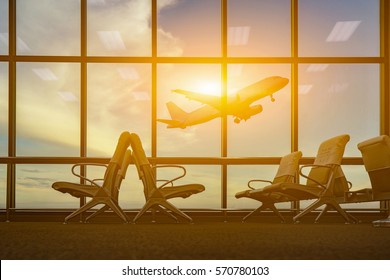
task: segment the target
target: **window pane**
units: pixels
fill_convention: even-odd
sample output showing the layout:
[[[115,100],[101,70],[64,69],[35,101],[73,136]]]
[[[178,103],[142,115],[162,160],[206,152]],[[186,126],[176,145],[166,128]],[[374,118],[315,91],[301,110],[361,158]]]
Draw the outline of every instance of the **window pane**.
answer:
[[[122,181],[119,196],[119,205],[124,209],[139,209],[143,207],[145,203],[145,198],[143,190],[143,185],[141,180],[139,179],[138,174],[134,165],[130,165],[126,175],[126,179]]]
[[[371,188],[371,184],[367,173],[363,165],[351,166],[343,165],[342,168],[344,173],[347,180],[352,183],[351,191],[355,191],[366,188]],[[341,204],[341,207],[345,209],[372,209],[379,210],[380,203],[377,201],[372,202],[360,203],[351,203]],[[315,200],[305,200],[300,202],[300,208],[303,209],[311,204]],[[307,181],[301,177],[301,182],[304,183]],[[322,209],[326,206],[322,206],[318,209]],[[341,220],[343,219],[340,215],[339,218]],[[355,213],[349,212],[353,215]],[[330,210],[333,211],[335,210]]]
[[[262,203],[253,199],[246,198],[242,198],[236,199],[235,194],[242,191],[249,190],[247,185],[249,180],[256,179],[267,180],[271,181],[273,180],[278,168],[278,165],[241,165],[237,166],[228,166],[228,208],[239,209],[253,209],[258,208]],[[253,183],[253,187],[257,188],[261,188],[267,185],[267,183]],[[286,203],[276,204],[277,208]],[[288,207],[290,206],[290,203],[287,203]]]
[[[17,0],[17,54],[42,55],[80,55],[80,0],[74,0],[62,1],[60,0]]]
[[[252,116],[247,120],[242,120],[237,124],[233,117],[229,116],[228,121],[228,156],[282,156],[290,152],[290,127],[291,97],[290,82],[272,95],[276,102],[272,102],[269,96],[263,98],[255,101],[250,105],[253,108],[258,105],[262,106],[262,111]],[[232,100],[238,100],[234,95],[238,90],[272,76],[279,76],[285,78],[290,79],[290,65],[257,65],[247,64],[243,65],[235,64],[228,67],[228,93]],[[283,79],[276,79],[274,85],[282,84]]]
[[[349,134],[351,139],[346,148],[344,156],[362,156],[357,148],[357,144],[362,141],[378,135],[380,131],[380,84],[379,65],[373,64],[329,64],[304,64],[299,66],[299,90],[298,94],[299,104],[299,114],[298,118],[299,124],[299,148],[303,153],[304,156],[315,156],[320,143],[329,138],[342,134]]]
[[[221,77],[219,65],[205,65],[170,64],[168,65],[158,65],[157,87],[158,91],[157,104],[157,118],[169,121],[173,119],[173,124],[168,124],[159,122],[157,127],[158,151],[158,156],[185,156],[190,157],[213,156],[220,156],[220,125],[221,123],[219,115],[220,111],[209,105],[196,101],[191,101],[182,94],[171,91],[175,89],[181,89],[200,93],[206,95],[206,98],[215,98],[219,102],[221,94],[221,90],[220,81]]]
[[[145,203],[145,199],[142,182],[139,178],[138,173],[135,166],[130,164],[125,177],[120,186],[119,199],[119,204],[122,209],[138,209],[142,208]],[[87,178],[100,179],[104,177],[105,168],[101,166],[87,166]],[[101,208],[101,205],[98,205],[93,208],[96,209]]]
[[[151,6],[151,1],[135,0],[105,1],[88,0],[87,4],[88,10],[88,54],[99,56],[151,56],[151,30],[150,26]]]
[[[291,48],[290,38],[291,34],[290,19],[291,21],[290,0],[264,0],[260,1],[256,0],[228,0],[228,54],[231,56],[290,56]]]
[[[3,54],[8,54],[8,38],[9,34],[8,29],[8,20],[9,22],[8,15],[8,0],[0,0],[0,55]]]
[[[0,156],[6,156],[8,153],[8,97],[8,72],[7,63],[0,63]]]
[[[141,138],[145,149],[150,155],[151,137],[151,68],[149,64],[105,64],[88,64],[88,103],[88,156],[106,156],[111,157],[115,148],[120,133],[125,130],[131,132],[137,133]]]
[[[379,19],[379,0],[299,0],[299,56],[379,56],[379,40],[380,36]]]
[[[186,209],[193,208],[219,208],[221,199],[221,189],[220,176],[221,178],[220,166],[194,165],[186,165],[185,167],[187,171],[186,176],[177,181],[175,185],[194,184],[203,184],[206,189],[204,192],[193,195],[186,199],[178,198],[168,200],[177,207]],[[134,166],[130,166],[125,179],[122,183],[120,191],[119,200],[120,206],[125,209],[139,209],[143,207],[145,203],[145,199],[142,182],[139,180],[137,172]],[[172,179],[183,173],[182,170],[175,168],[162,168],[157,170],[157,179]]]
[[[192,184],[201,184],[205,186],[205,191],[191,196],[185,199],[181,198],[176,198],[168,200],[178,208],[185,209],[196,208],[213,209],[221,207],[221,167],[219,166],[195,165],[184,165],[187,171],[186,176],[177,181],[177,185]],[[158,170],[158,179],[171,179],[178,175],[178,171],[173,168],[172,169],[166,168],[162,168]]]
[[[65,181],[79,183],[79,178],[72,175],[71,170],[72,165],[16,165],[16,208],[78,208],[80,201],[79,199],[52,189],[51,185],[57,181]]]
[[[195,184],[203,184],[206,189],[204,192],[193,195],[186,199],[180,198],[170,199],[169,201],[177,207],[186,209],[191,208],[219,208],[221,199],[221,186],[220,179],[221,177],[220,166],[194,165],[186,165],[185,167],[187,171],[186,176],[177,181],[174,185]],[[119,197],[119,204],[124,209],[139,209],[143,207],[145,203],[145,199],[142,182],[139,178],[134,165],[130,165],[126,175],[126,179],[122,182]],[[157,179],[172,179],[182,174],[182,170],[177,168],[161,168],[157,170]],[[88,167],[87,178],[102,178],[102,169],[98,167]]]
[[[61,63],[17,63],[16,121],[17,129],[17,140],[16,146],[18,155],[33,156],[79,156],[80,128],[80,77],[79,64]]]
[[[181,1],[164,1],[163,4],[159,0],[158,27],[158,56],[219,56],[221,51],[221,23],[220,0],[183,0]]]
[[[344,166],[342,167],[345,175],[348,181],[352,182],[352,188],[349,190],[354,191],[355,191],[366,188],[371,188],[371,185],[368,173],[366,172],[365,168],[362,164],[361,166]],[[373,202],[363,203],[353,203],[342,205],[343,208],[350,209],[363,208],[379,209],[380,205],[381,204],[377,201]]]
[[[7,172],[7,166],[3,164],[1,164],[0,167],[0,209],[5,209],[6,207],[6,196],[7,176],[6,178]]]

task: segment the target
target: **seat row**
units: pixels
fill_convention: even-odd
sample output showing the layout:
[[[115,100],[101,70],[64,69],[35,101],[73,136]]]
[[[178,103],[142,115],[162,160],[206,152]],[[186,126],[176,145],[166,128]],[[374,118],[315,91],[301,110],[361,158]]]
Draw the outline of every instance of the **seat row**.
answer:
[[[299,166],[299,161],[303,155],[300,151],[291,153],[282,158],[276,175],[273,181],[259,180],[252,180],[248,182],[249,189],[236,193],[236,198],[248,198],[260,201],[262,205],[243,218],[243,222],[253,214],[269,208],[284,222],[283,217],[275,206],[276,203],[306,200],[314,201],[302,211],[293,217],[293,221],[297,222],[305,215],[314,210],[325,206],[315,220],[316,223],[329,209],[335,209],[344,219],[346,223],[356,223],[358,220],[342,208],[340,204],[366,202],[386,200],[390,200],[390,138],[384,135],[373,138],[358,144],[358,149],[361,151],[364,165],[369,175],[372,187],[353,191],[349,190],[352,185],[345,177],[341,165],[345,148],[350,139],[349,135],[341,135],[329,139],[321,143],[313,164]],[[254,188],[253,184],[257,182],[264,182],[268,184],[262,188]],[[374,222],[374,225],[381,225],[390,224],[390,219]],[[307,181],[304,183],[299,183],[300,178]]]
[[[152,166],[147,158],[140,139],[136,133],[123,132],[120,136],[113,156],[106,166],[104,177],[99,185],[98,180],[92,180],[75,172],[76,167],[80,166],[97,165],[88,163],[77,164],[72,167],[72,173],[84,181],[83,184],[68,182],[56,182],[52,184],[52,188],[63,193],[68,193],[73,196],[78,198],[87,197],[91,198],[87,203],[66,217],[64,223],[66,223],[72,218],[100,204],[104,206],[86,218],[87,221],[99,214],[109,209],[116,213],[124,222],[129,222],[128,218],[119,205],[118,200],[121,183],[125,177],[129,165],[132,161],[136,167],[140,179],[143,183],[146,202],[143,207],[133,220],[134,223],[145,213],[149,210],[162,212],[170,216],[177,222],[177,215],[192,223],[192,218],[170,203],[168,199],[179,197],[185,198],[205,190],[204,186],[200,184],[196,184],[174,185],[174,182],[186,175],[186,168],[176,165],[167,165],[159,167],[172,167],[180,168],[183,172],[181,175],[170,180],[165,180],[161,185],[157,185],[157,181],[155,175],[155,170],[159,166]]]
[[[291,153],[281,158],[278,170],[273,180],[253,179],[248,182],[248,189],[237,193],[236,198],[247,198],[256,200],[261,203],[259,207],[244,217],[243,221],[265,209],[270,209],[285,223],[285,219],[275,205],[279,203],[306,200],[314,200],[311,204],[293,217],[293,221],[297,222],[305,215],[322,206],[325,206],[315,221],[317,222],[324,213],[331,209],[335,209],[344,219],[346,223],[356,223],[358,220],[340,206],[340,204],[390,200],[390,137],[386,135],[376,137],[358,144],[358,148],[362,154],[363,162],[371,182],[371,188],[354,191],[350,191],[351,183],[347,181],[341,166],[345,148],[350,139],[349,135],[343,134],[326,140],[320,144],[317,154],[312,164],[300,166],[299,162],[303,154],[299,151]],[[192,218],[167,201],[171,198],[180,197],[185,198],[204,191],[205,187],[200,184],[175,185],[174,182],[186,175],[186,170],[183,166],[174,165],[152,166],[147,158],[139,137],[136,133],[123,132],[119,138],[117,146],[113,156],[106,167],[106,171],[101,184],[96,180],[89,179],[75,172],[76,167],[89,164],[77,164],[73,166],[72,173],[83,180],[84,184],[65,182],[56,182],[51,186],[56,190],[77,197],[91,197],[88,202],[65,218],[65,222],[99,204],[103,204],[103,207],[86,218],[86,221],[108,209],[116,213],[125,222],[129,222],[128,218],[119,205],[118,200],[120,185],[125,176],[129,164],[133,162],[143,183],[146,203],[133,220],[134,223],[149,210],[162,212],[173,218],[178,223],[178,216],[192,223]],[[171,167],[180,168],[183,173],[174,179],[163,181],[159,186],[155,174],[155,168]],[[373,222],[375,226],[390,226],[390,215],[388,219]],[[266,185],[260,188],[254,186],[261,183]],[[300,183],[303,178],[306,182]]]

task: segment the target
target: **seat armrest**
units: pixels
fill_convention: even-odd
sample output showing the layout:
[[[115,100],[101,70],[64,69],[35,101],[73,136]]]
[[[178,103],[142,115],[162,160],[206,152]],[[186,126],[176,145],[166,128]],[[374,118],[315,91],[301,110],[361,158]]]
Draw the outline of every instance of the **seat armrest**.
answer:
[[[92,180],[88,178],[77,173],[76,173],[75,169],[76,167],[87,166],[99,166],[107,168],[107,166],[106,164],[94,163],[79,163],[73,165],[71,171],[73,175],[82,179],[88,182],[92,185],[100,187],[100,185],[95,182],[97,181],[104,180],[102,179],[94,179]]]
[[[299,171],[300,176],[301,176],[317,184],[324,189],[328,188],[322,183],[321,183],[314,179],[309,177],[308,175],[303,174],[302,170],[305,168],[309,167],[316,168],[316,167],[321,168],[326,168],[330,169],[331,174],[329,176],[330,178],[334,170],[334,166],[323,165],[313,164],[302,165]]]
[[[104,181],[104,179],[102,178],[100,179],[96,179],[90,180],[93,182],[97,185],[101,186],[103,186],[96,183],[99,181]]]
[[[251,183],[256,182],[262,182],[272,184],[272,181],[259,179],[255,179],[248,181],[248,185],[247,183],[248,188],[253,189],[251,190],[255,190],[255,188],[251,186]]]
[[[168,185],[168,184],[172,184],[170,185],[173,186],[173,182],[179,179],[184,177],[186,175],[186,171],[185,167],[184,167],[180,165],[158,165],[160,166],[155,166],[151,167],[154,169],[161,168],[178,168],[182,170],[183,172],[182,174],[172,179],[168,180],[161,179],[155,181],[161,181],[166,182],[157,188],[160,189]]]

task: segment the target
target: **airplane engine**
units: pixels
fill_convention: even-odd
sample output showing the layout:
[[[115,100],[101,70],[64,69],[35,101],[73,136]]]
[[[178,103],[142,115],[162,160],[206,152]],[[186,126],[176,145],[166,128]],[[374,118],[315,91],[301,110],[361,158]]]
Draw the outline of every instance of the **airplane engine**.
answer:
[[[263,109],[262,105],[255,105],[248,108],[250,109],[246,111],[247,116],[244,119],[246,120],[250,118],[252,116],[260,113],[264,110]]]
[[[239,114],[236,114],[236,119],[235,117],[234,122],[238,124],[242,120],[247,120],[252,116],[261,113],[263,109],[262,105],[253,105],[255,106],[247,107],[246,106],[245,110],[241,110]]]

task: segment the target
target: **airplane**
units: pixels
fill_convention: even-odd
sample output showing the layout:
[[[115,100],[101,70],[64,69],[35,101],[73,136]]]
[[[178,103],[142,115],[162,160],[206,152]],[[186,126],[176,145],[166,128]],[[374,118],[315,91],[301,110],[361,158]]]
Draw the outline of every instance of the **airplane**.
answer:
[[[273,94],[281,89],[288,84],[289,80],[286,78],[278,76],[271,76],[257,82],[241,89],[234,94],[227,97],[226,114],[234,116],[234,122],[238,124],[243,120],[247,120],[254,115],[261,113],[263,109],[261,105],[251,105],[254,101],[270,96],[272,102],[274,102]],[[203,106],[193,111],[188,113],[183,110],[174,103],[169,101],[167,104],[167,108],[172,119],[157,119],[157,121],[168,124],[167,128],[183,128],[209,121],[222,115],[223,106],[221,101],[221,97],[208,95],[179,89],[176,89],[172,91],[184,95],[189,99],[198,101],[204,104]]]

